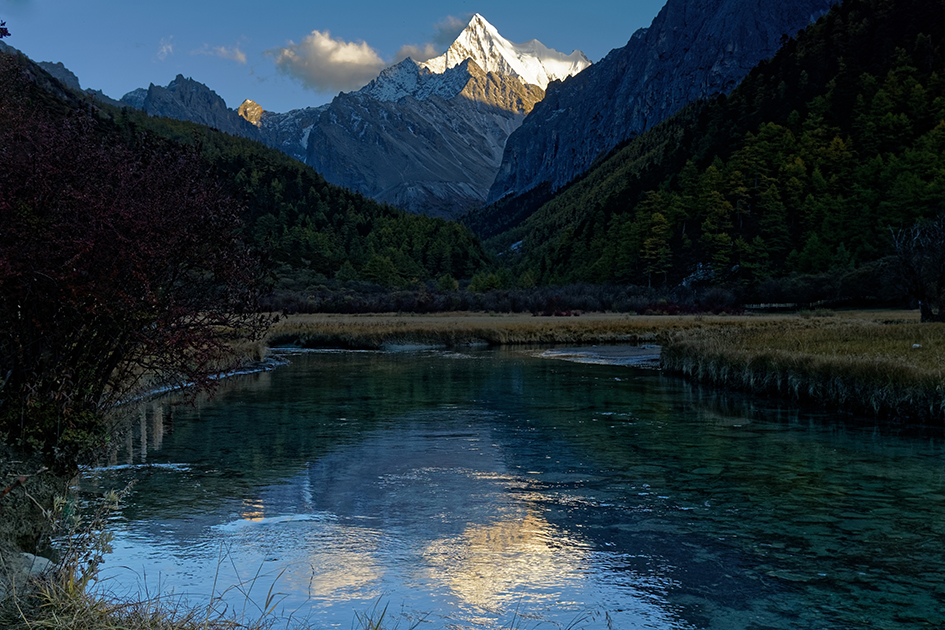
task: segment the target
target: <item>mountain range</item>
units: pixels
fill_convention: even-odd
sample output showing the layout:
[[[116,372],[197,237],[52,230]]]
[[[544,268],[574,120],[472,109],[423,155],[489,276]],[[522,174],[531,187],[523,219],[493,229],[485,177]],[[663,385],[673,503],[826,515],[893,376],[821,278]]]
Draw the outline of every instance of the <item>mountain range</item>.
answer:
[[[592,284],[652,286],[684,291],[706,286],[724,287],[730,298],[761,303],[830,301],[851,304],[902,303],[904,290],[930,304],[941,296],[943,248],[934,222],[942,217],[945,181],[945,4],[904,0],[846,0],[784,44],[773,57],[757,64],[730,94],[694,102],[598,161],[590,171],[564,187],[517,224],[491,228],[500,216],[478,217],[493,235],[486,244],[500,255],[508,275],[544,285]]]
[[[124,94],[121,102],[152,115],[196,122],[236,135],[263,142],[317,169],[328,181],[416,213],[455,218],[493,202],[514,197],[540,187],[554,191],[587,170],[599,157],[661,121],[693,100],[730,91],[756,63],[774,53],[786,35],[793,34],[828,9],[836,0],[805,0],[775,4],[746,0],[669,0],[648,29],[637,31],[626,44],[593,66],[581,52],[562,54],[534,41],[513,45],[477,13],[443,55],[420,63],[408,59],[388,68],[362,90],[340,94],[327,105],[280,113],[264,111],[264,99],[246,101],[234,111],[210,87],[179,75],[165,87],[153,85]],[[60,64],[45,68],[75,88],[79,81]]]
[[[546,47],[536,40],[514,45],[477,13],[443,55],[420,63],[409,58],[387,69],[360,91],[340,94],[326,106],[291,111],[283,114],[268,112],[257,102],[248,99],[234,112],[208,87],[180,75],[166,87],[152,85],[126,94],[121,101],[154,115],[198,122],[236,135],[256,139],[312,166],[329,181],[414,212],[453,218],[483,205],[501,160],[507,138],[544,95],[544,88],[552,81],[561,81],[591,65],[579,50],[567,55]]]
[[[180,76],[167,87],[151,86],[125,95],[125,106],[164,111],[280,148],[283,154],[254,141],[133,110],[99,109],[129,139],[156,134],[176,141],[197,142],[246,199],[252,234],[297,281],[300,293],[317,282],[367,280],[398,287],[417,279],[470,280],[470,286],[501,288],[578,283],[680,287],[718,285],[764,302],[812,301],[829,295],[876,296],[876,288],[893,285],[890,235],[941,213],[945,147],[944,23],[941,2],[911,3],[907,0],[846,0],[793,36],[775,34],[816,17],[831,1],[802,0],[793,9],[762,7],[745,0],[670,0],[650,29],[636,33],[627,46],[560,82],[558,72],[575,72],[579,55],[546,54],[541,64],[533,62],[539,44],[508,45],[479,17],[441,58],[419,64],[409,59],[389,68],[363,89],[339,96],[327,106],[277,114],[247,100],[234,112],[209,87]],[[522,135],[536,146],[517,165],[532,163],[533,189],[522,179],[494,203],[464,216],[463,225],[403,213],[327,183],[299,160],[396,204],[449,214],[475,203],[506,137],[505,156],[516,154]],[[60,64],[23,64],[24,72],[55,97],[77,99],[78,79]],[[778,45],[778,53],[756,64],[744,79],[741,53]],[[483,265],[499,270],[477,284],[469,276]],[[717,95],[682,104],[699,92]],[[103,95],[86,90],[82,103]],[[724,35],[728,44],[706,44]],[[676,66],[660,55],[680,57]],[[267,180],[277,162],[281,173]],[[486,259],[482,243],[496,255]]]

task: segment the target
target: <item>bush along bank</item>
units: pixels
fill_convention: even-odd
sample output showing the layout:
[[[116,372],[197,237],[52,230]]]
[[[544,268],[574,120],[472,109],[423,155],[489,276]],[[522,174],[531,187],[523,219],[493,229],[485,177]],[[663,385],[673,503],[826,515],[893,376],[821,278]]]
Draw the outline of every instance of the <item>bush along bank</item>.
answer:
[[[892,421],[920,424],[945,425],[945,325],[885,324],[878,322],[829,321],[818,319],[774,326],[723,327],[681,331],[666,337],[661,357],[663,371],[701,383],[761,395],[771,395]]]

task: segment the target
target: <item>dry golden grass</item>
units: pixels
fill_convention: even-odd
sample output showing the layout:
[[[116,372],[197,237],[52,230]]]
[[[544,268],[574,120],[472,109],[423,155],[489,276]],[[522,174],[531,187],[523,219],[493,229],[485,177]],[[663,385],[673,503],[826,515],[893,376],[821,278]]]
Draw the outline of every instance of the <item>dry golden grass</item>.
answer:
[[[776,322],[759,321],[748,327],[707,327],[673,334],[664,345],[662,356],[664,369],[702,382],[758,393],[782,395],[861,413],[865,412],[895,419],[940,423],[945,417],[945,324],[920,324],[913,313],[897,312],[845,313],[832,317],[804,317]]]
[[[377,349],[386,345],[411,344],[453,346],[472,344],[504,345],[547,344],[657,343],[663,346],[663,369],[709,384],[824,403],[835,407],[893,417],[935,421],[945,420],[945,325],[919,324],[918,312],[882,310],[788,314],[645,316],[605,313],[584,314],[578,317],[537,317],[527,314],[452,313],[429,315],[295,315],[282,320],[269,332],[268,345]]]
[[[571,344],[652,342],[672,332],[711,325],[719,325],[753,321],[756,316],[640,316],[610,313],[590,313],[575,317],[538,317],[527,314],[448,313],[424,315],[381,314],[377,315],[345,315],[323,314],[289,316],[276,324],[270,331],[268,339],[269,346],[300,345],[305,347],[377,349],[387,344],[421,344],[455,346],[471,344],[507,345],[530,344]]]

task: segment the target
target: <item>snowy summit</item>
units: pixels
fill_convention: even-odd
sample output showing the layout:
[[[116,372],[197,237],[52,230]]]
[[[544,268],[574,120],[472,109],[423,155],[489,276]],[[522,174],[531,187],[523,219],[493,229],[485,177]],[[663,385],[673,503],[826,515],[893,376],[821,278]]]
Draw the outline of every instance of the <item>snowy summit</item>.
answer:
[[[470,58],[485,71],[520,77],[523,82],[539,86],[544,90],[551,81],[561,80],[578,73],[592,64],[582,52],[576,50],[569,55],[553,50],[534,40],[520,44],[514,44],[500,35],[496,29],[479,14],[475,14],[468,25],[443,55],[418,64],[434,73],[440,74]]]

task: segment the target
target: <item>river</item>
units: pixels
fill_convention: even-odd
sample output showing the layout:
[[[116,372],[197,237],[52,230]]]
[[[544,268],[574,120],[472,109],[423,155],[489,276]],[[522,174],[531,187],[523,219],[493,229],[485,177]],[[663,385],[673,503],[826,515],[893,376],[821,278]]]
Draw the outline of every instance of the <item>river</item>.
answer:
[[[421,350],[299,353],[275,371],[229,378],[215,398],[189,407],[166,397],[144,405],[106,463],[84,473],[79,490],[86,497],[136,481],[125,506],[112,518],[113,550],[106,557],[99,586],[120,597],[155,596],[202,606],[212,599],[244,618],[257,618],[269,600],[280,625],[348,629],[359,615],[386,613],[387,626],[430,628],[742,629],[927,628],[945,625],[945,445],[941,431],[890,426],[772,401],[721,393],[619,362],[617,354],[588,349],[564,355],[536,350]]]

